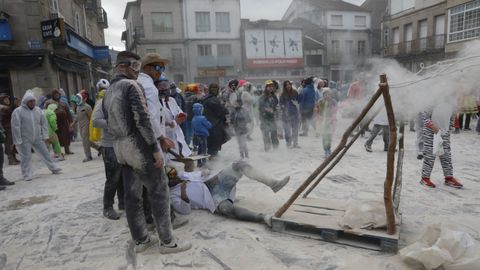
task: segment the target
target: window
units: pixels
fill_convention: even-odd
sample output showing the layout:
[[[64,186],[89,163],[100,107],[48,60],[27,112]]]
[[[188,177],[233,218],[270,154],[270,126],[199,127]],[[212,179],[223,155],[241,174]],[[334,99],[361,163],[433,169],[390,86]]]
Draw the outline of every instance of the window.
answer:
[[[208,12],[197,12],[195,13],[196,21],[196,32],[210,32],[210,13]]]
[[[449,42],[465,40],[480,37],[480,0],[476,0],[460,5],[454,7],[449,10],[449,31],[448,38]]]
[[[393,28],[393,44],[399,44],[400,42],[400,35],[399,28],[397,27],[395,28]]]
[[[149,53],[156,53],[156,49],[146,49],[146,53],[148,54]]]
[[[366,16],[355,16],[355,26],[360,27],[366,27],[367,25],[367,21]]]
[[[59,11],[59,7],[58,0],[51,0],[49,1],[50,5],[50,12],[53,13],[58,13]]]
[[[424,20],[419,21],[418,26],[419,30],[419,46],[421,50],[425,50],[427,46],[427,42],[428,28],[427,21],[426,19]]]
[[[78,12],[76,12],[75,15],[75,20],[74,18],[75,22],[74,22],[75,24],[75,31],[79,34],[81,34],[80,23],[80,17]]]
[[[345,42],[345,51],[346,55],[350,55],[349,56],[354,54],[354,45],[353,40],[348,40],[346,41]]]
[[[404,41],[411,41],[413,38],[412,25],[411,23],[409,24],[404,25]]]
[[[172,66],[178,67],[182,67],[184,62],[183,59],[182,49],[180,48],[172,48],[171,52],[172,54]]]
[[[184,82],[184,75],[182,74],[174,74],[173,79],[174,77],[174,82],[181,83],[179,82]]]
[[[201,56],[212,56],[212,49],[211,45],[198,45],[198,55]]]
[[[323,55],[306,55],[306,66],[309,67],[321,67],[323,65],[322,56]]]
[[[216,32],[224,32],[229,33],[230,31],[230,17],[228,12],[217,12],[215,16],[216,16]]]
[[[173,17],[171,12],[153,12],[152,14],[151,12],[152,26],[152,31],[155,32],[165,33],[169,33],[173,32]]]
[[[228,56],[232,56],[231,44],[220,44],[218,45],[217,46],[217,54],[219,57]]]
[[[343,16],[341,15],[331,15],[331,25],[334,26],[343,26]]]
[[[90,27],[88,26],[87,25],[86,34],[86,38],[91,41],[92,39],[92,31]]]
[[[337,40],[332,40],[332,54],[334,58],[338,57],[338,55],[340,47],[340,42]]]
[[[358,56],[365,56],[366,48],[366,42],[364,41],[358,41],[357,48],[357,52]]]

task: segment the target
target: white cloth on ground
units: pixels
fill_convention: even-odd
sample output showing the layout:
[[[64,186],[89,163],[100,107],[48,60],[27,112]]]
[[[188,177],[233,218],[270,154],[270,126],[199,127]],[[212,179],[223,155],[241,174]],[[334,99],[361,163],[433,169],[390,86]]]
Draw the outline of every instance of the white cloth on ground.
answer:
[[[480,269],[480,244],[472,235],[478,236],[478,232],[475,232],[468,228],[455,224],[434,224],[429,226],[420,240],[400,250],[399,253],[402,258],[407,261],[422,264],[424,268],[428,270],[432,269],[436,269],[441,266],[446,270],[465,270]]]

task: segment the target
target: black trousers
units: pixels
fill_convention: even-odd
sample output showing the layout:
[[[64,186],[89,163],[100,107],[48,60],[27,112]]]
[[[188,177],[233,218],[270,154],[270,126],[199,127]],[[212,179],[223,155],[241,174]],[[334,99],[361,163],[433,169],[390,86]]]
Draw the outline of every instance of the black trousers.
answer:
[[[168,185],[168,180],[164,170],[159,170],[154,167],[153,158],[147,162],[145,171],[138,171],[127,165],[122,165],[122,173],[124,181],[126,215],[131,235],[134,240],[138,241],[147,236],[146,225],[146,217],[144,211],[144,196],[148,195],[148,200],[150,204],[159,239],[164,243],[169,243],[172,238],[172,233],[169,190]],[[148,191],[144,193],[144,187]]]
[[[102,156],[104,161],[106,178],[105,186],[104,191],[104,199],[103,197],[104,208],[113,207],[115,194],[117,194],[119,208],[123,208],[124,203],[123,181],[122,176],[121,165],[117,161],[114,151],[113,147],[102,147]]]

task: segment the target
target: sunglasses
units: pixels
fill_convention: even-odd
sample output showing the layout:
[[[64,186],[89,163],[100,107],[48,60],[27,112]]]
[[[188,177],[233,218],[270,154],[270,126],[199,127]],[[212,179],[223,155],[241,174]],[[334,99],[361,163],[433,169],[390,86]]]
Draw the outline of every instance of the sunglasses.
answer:
[[[162,73],[165,71],[165,66],[157,65],[149,65],[153,67],[154,67],[154,68],[157,72]]]
[[[141,61],[136,60],[132,60],[127,62],[121,62],[117,64],[123,64],[127,66],[136,72],[139,72],[141,68]]]

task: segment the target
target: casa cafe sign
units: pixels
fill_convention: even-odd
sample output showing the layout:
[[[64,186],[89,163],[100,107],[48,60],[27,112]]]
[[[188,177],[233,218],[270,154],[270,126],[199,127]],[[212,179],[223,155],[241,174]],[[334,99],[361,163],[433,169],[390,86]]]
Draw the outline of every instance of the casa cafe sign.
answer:
[[[44,21],[41,22],[42,39],[43,38],[44,40],[60,38],[64,36],[64,23],[63,19],[59,18],[58,18],[50,20]]]

